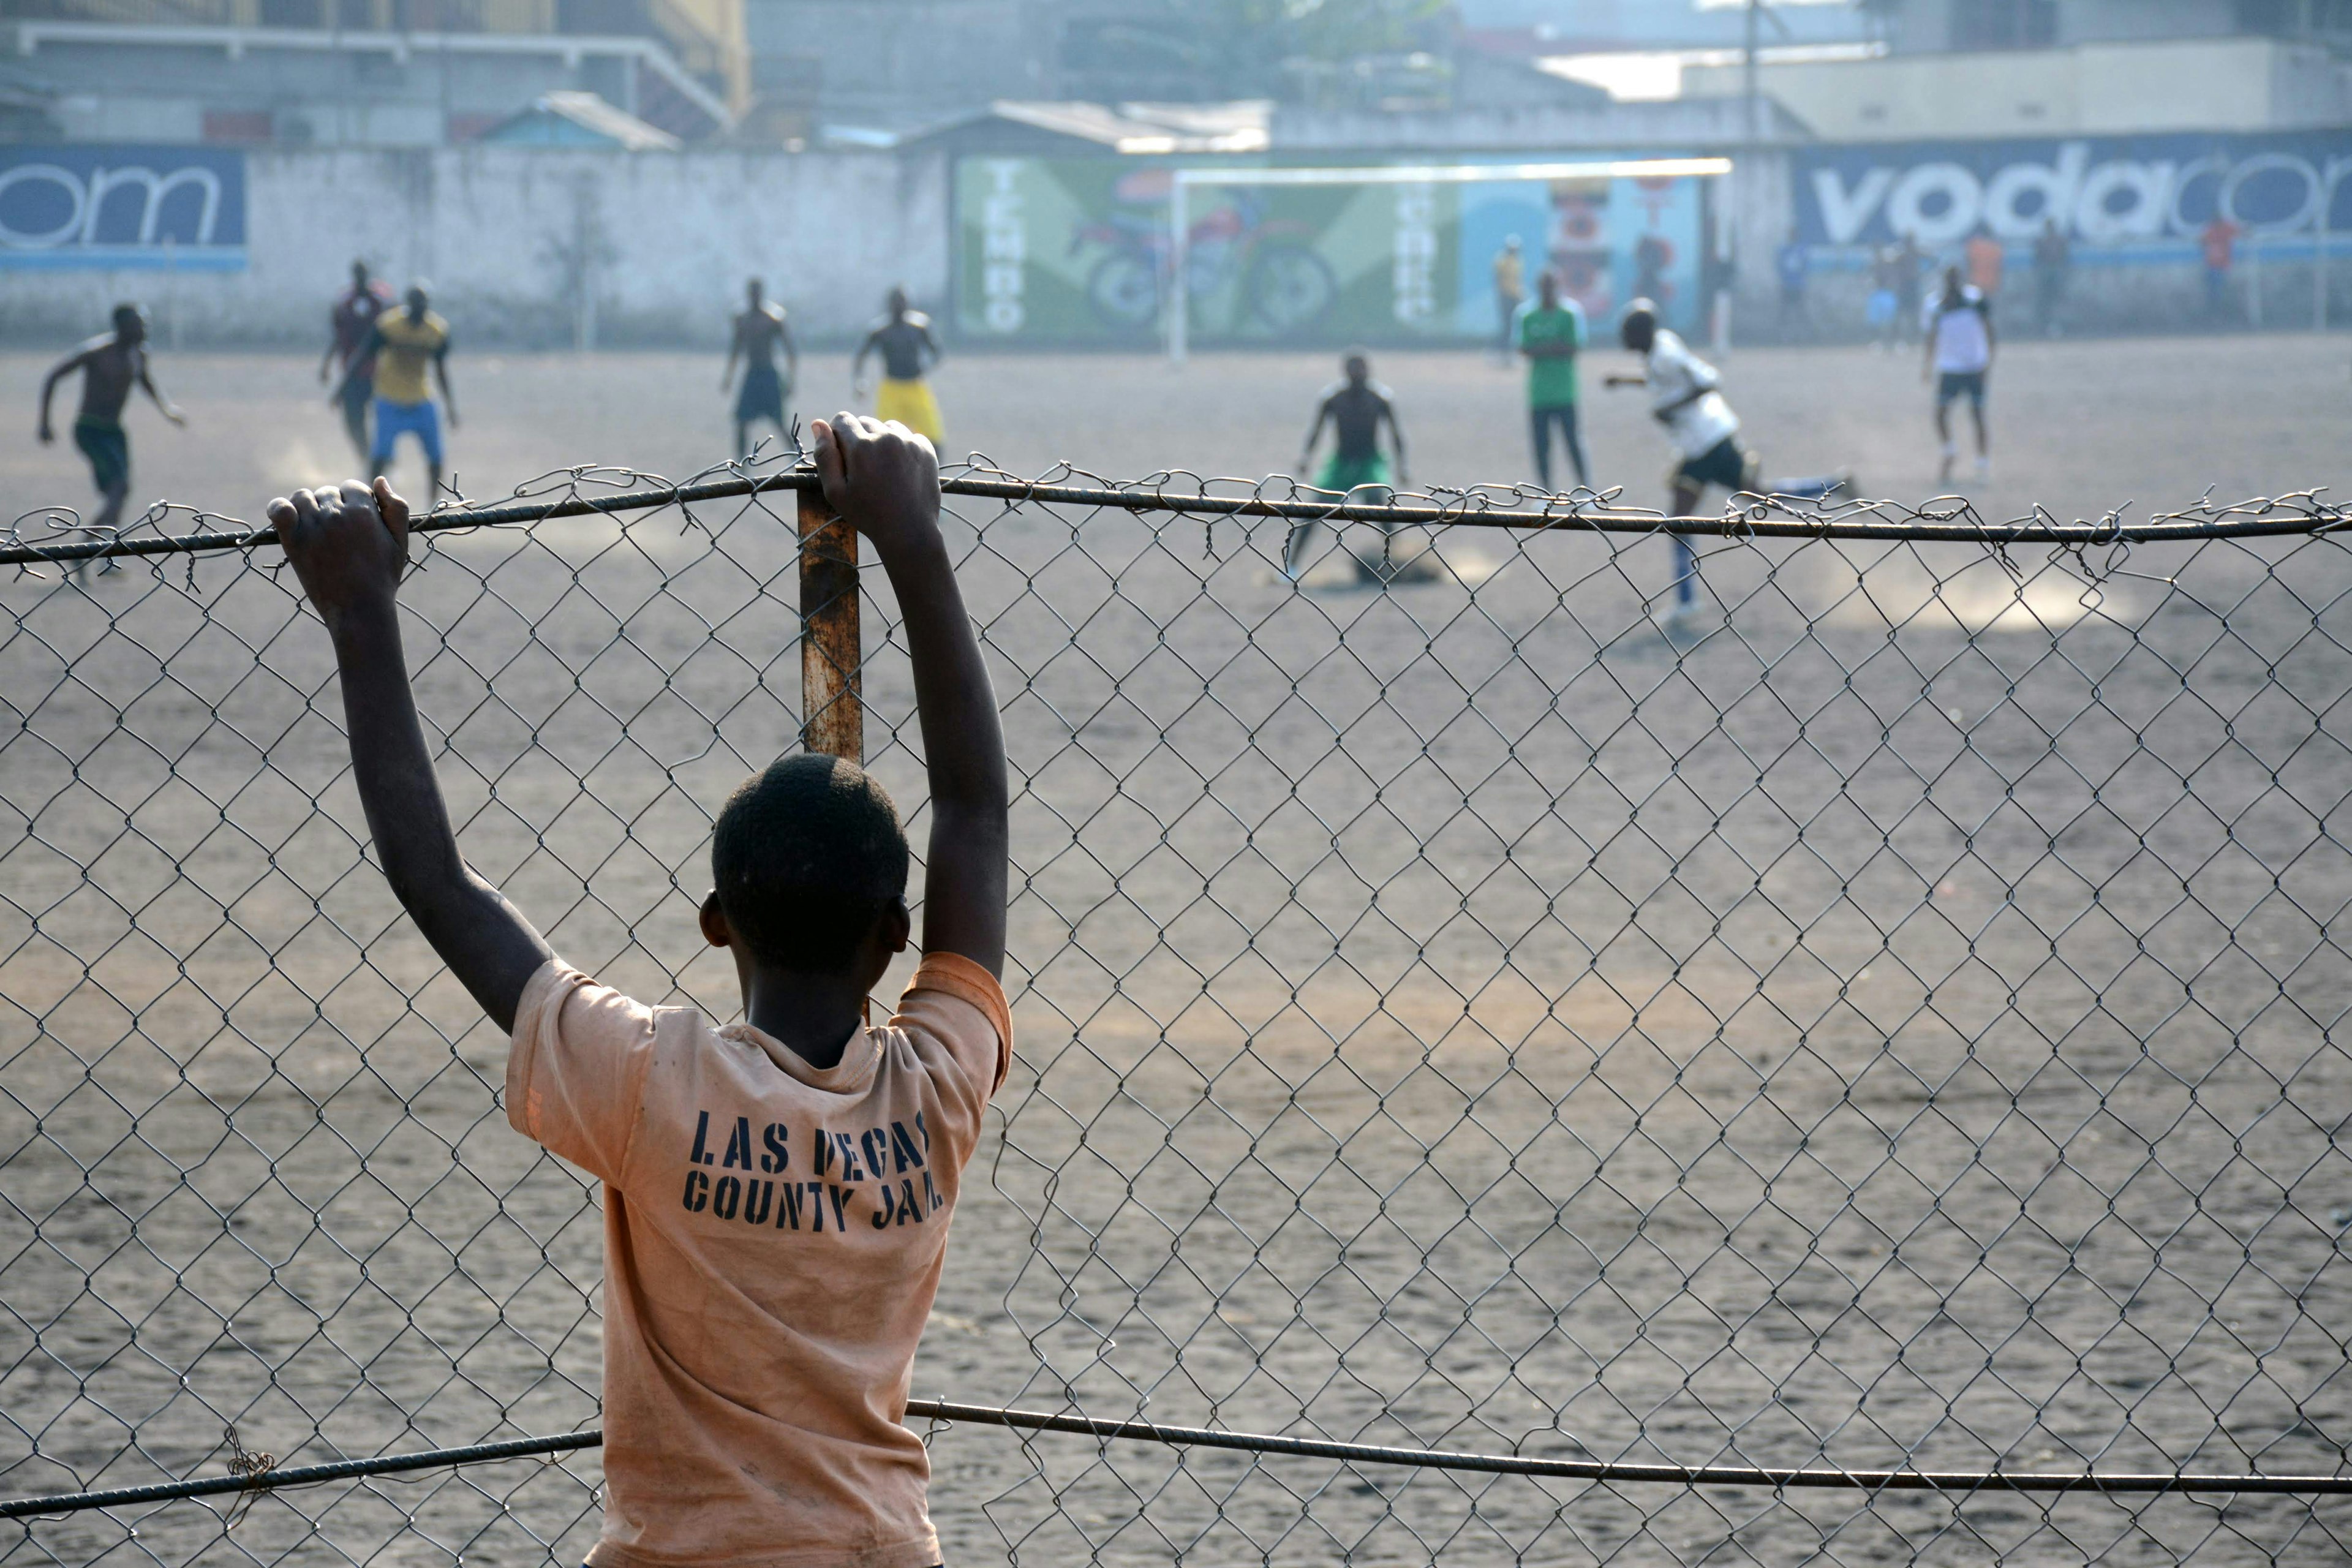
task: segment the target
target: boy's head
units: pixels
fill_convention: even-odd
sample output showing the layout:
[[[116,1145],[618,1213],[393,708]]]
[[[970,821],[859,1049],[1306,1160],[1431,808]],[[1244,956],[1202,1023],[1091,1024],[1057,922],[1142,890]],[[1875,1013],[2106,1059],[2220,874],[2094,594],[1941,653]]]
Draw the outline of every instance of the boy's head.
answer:
[[[1558,277],[1552,270],[1547,268],[1538,277],[1538,289],[1539,302],[1546,310],[1557,308],[1559,300],[1559,288]]]
[[[146,336],[146,323],[143,311],[138,304],[126,302],[116,306],[111,312],[111,321],[117,341],[124,344],[134,345],[143,342]]]
[[[909,299],[903,287],[894,286],[888,290],[886,300],[886,308],[893,318],[905,316],[910,309]]]
[[[424,280],[420,279],[412,283],[405,292],[404,302],[407,310],[412,319],[422,321],[426,313],[429,306],[429,287]]]
[[[761,967],[796,972],[841,973],[855,967],[884,918],[896,916],[902,940],[910,853],[896,808],[881,784],[855,763],[816,752],[782,758],[737,788],[719,813],[712,837],[713,902],[725,924],[714,931],[709,904],[703,912],[705,934]]]
[[[1360,350],[1349,352],[1343,358],[1342,368],[1345,378],[1350,384],[1361,386],[1369,380],[1370,370],[1368,354]]]

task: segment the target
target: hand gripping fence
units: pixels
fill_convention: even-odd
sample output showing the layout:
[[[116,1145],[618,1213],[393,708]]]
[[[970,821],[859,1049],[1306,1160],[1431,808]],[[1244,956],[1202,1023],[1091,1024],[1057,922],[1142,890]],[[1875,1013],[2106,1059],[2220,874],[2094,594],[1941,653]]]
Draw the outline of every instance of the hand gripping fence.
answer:
[[[974,463],[945,479],[950,541],[998,682],[1016,780],[1011,961],[1020,1058],[972,1175],[919,1374],[938,1519],[950,1561],[2339,1562],[2347,1548],[2352,1069],[2343,1049],[2352,571],[2337,511],[2307,494],[2126,521],[1745,498],[1717,519],[1665,519],[1601,495],[1477,489],[1349,506],[1287,481],[1022,479]],[[0,1473],[10,1562],[576,1561],[595,1535],[598,1218],[592,1187],[505,1127],[502,1045],[400,917],[360,837],[329,650],[264,534],[221,516],[167,507],[102,540],[65,514],[25,518],[2,550],[0,797],[20,828],[0,855]],[[800,470],[766,464],[669,483],[583,468],[422,521],[403,610],[415,679],[470,862],[515,895],[569,960],[643,998],[733,1012],[732,978],[694,934],[709,817],[737,779],[795,742],[866,758],[924,837],[919,741],[895,605]],[[1697,551],[1698,610],[1674,605],[1672,531]]]

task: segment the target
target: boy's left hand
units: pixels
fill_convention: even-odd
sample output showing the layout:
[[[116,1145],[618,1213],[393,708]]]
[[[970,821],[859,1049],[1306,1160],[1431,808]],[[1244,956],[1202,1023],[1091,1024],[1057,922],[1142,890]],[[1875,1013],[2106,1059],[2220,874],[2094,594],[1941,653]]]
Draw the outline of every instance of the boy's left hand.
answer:
[[[373,598],[393,597],[407,559],[409,506],[379,477],[372,489],[357,480],[303,490],[270,501],[267,514],[310,599],[331,626],[340,614]]]

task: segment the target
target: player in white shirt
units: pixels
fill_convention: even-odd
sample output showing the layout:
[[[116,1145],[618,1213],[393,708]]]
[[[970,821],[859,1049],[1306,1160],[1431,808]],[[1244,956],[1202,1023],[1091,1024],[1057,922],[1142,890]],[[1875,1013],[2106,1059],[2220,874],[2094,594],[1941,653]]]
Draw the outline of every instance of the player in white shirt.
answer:
[[[1659,325],[1654,302],[1638,298],[1629,305],[1621,321],[1621,339],[1627,349],[1645,358],[1642,375],[1611,374],[1605,380],[1609,386],[1647,385],[1652,395],[1652,416],[1665,427],[1677,461],[1670,475],[1672,517],[1690,518],[1707,487],[1818,500],[1850,482],[1850,472],[1758,483],[1756,457],[1737,443],[1739,420],[1719,391],[1720,376],[1715,367],[1695,355],[1677,334]],[[1685,534],[1672,533],[1675,554],[1675,600],[1671,615],[1683,617],[1696,608],[1696,565]]]
[[[1976,478],[1980,480],[1990,478],[1989,447],[1984,407],[1987,375],[1994,356],[1995,340],[1989,302],[1979,288],[1967,284],[1958,265],[1946,268],[1941,293],[1928,301],[1923,311],[1927,357],[1922,379],[1932,375],[1937,383],[1935,421],[1941,446],[1939,481],[1949,481],[1958,451],[1950,432],[1950,405],[1960,396],[1969,397],[1976,438]]]

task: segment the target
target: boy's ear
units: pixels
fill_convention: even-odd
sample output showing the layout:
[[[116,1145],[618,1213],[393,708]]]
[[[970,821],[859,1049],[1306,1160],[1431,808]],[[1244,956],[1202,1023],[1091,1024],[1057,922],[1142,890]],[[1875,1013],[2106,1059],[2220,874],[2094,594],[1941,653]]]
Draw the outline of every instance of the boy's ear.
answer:
[[[732,933],[715,888],[704,900],[699,910],[699,925],[701,932],[709,945],[719,948],[730,948],[733,945]]]
[[[902,895],[884,914],[882,931],[887,949],[893,955],[905,952],[909,945],[911,933],[911,913]]]

